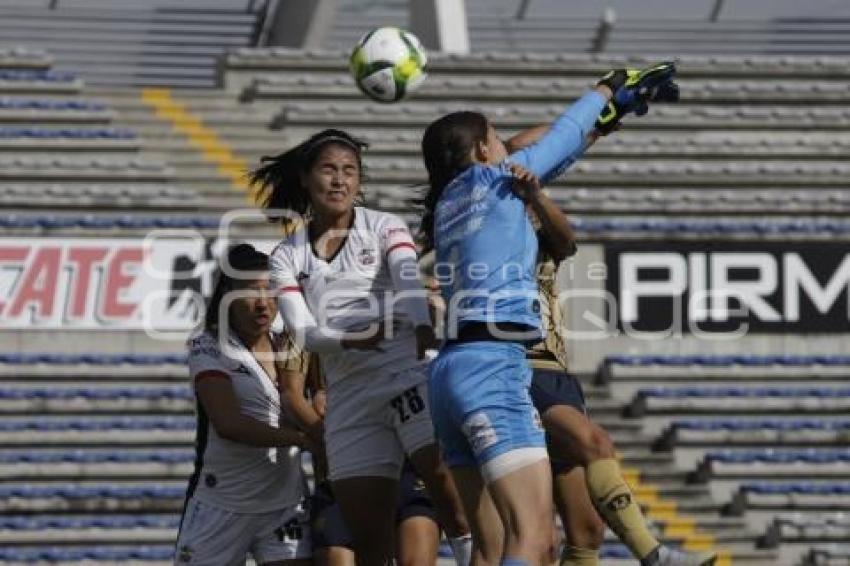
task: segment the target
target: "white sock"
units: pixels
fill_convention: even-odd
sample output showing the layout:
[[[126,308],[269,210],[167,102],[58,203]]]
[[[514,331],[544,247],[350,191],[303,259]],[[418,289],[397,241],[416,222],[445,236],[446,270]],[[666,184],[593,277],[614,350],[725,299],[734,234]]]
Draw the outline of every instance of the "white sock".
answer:
[[[458,566],[469,566],[472,558],[472,536],[469,534],[453,538],[448,538],[449,545],[452,549],[456,562]]]

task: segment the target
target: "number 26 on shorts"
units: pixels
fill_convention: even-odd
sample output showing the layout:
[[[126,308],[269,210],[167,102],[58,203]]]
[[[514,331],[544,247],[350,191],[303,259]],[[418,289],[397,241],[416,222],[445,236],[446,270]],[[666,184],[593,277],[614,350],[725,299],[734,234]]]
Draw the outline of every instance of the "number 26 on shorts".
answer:
[[[412,416],[420,413],[425,407],[425,403],[418,390],[418,387],[414,386],[391,400],[390,404],[395,409],[398,414],[399,419],[401,423],[407,422]]]

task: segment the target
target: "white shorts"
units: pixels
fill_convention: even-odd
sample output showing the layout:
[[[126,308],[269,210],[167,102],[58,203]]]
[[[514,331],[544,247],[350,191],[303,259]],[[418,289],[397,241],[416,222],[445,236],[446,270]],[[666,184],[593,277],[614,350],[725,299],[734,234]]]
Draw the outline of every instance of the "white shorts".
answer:
[[[275,561],[306,558],[311,558],[311,540],[308,513],[301,505],[271,512],[253,514],[232,512],[191,498],[187,503],[176,545],[174,566],[196,565],[201,566],[244,566],[249,553],[259,565]]]
[[[354,477],[377,476],[399,479],[405,456],[436,442],[428,404],[428,392],[427,377],[419,367],[393,376],[401,383],[409,383],[400,394],[388,395],[370,386],[368,379],[341,383],[338,391],[328,391],[328,409],[325,425],[325,438],[330,480],[337,480]]]

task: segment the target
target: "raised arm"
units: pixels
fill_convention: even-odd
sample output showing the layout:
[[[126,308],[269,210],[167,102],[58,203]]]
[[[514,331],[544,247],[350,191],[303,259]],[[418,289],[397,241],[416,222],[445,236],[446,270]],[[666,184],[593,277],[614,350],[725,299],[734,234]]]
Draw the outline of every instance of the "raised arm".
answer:
[[[592,91],[587,93],[563,112],[548,128],[544,133],[542,129],[536,132],[541,135],[537,140],[509,156],[508,161],[519,165],[528,170],[540,179],[547,179],[555,171],[562,170],[567,160],[585,149],[587,137],[593,130],[596,119],[611,97],[611,89],[604,85],[599,85]]]
[[[514,153],[538,141],[549,131],[550,124],[542,124],[522,131],[508,139],[505,143],[508,153]],[[539,180],[543,183],[546,183],[556,178],[562,174],[578,160],[591,147],[596,143],[600,136],[598,130],[594,129],[586,135],[584,144],[574,153],[566,158],[563,162],[556,166],[548,176]]]

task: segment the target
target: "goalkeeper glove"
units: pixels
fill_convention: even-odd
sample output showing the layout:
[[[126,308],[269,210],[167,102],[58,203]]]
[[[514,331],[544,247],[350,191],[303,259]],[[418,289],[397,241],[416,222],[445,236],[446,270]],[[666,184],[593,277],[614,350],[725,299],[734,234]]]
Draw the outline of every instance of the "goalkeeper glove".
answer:
[[[599,116],[595,125],[600,134],[605,135],[613,131],[624,115],[633,112],[640,117],[648,112],[648,102],[676,102],[679,98],[678,86],[673,80],[676,71],[675,64],[671,62],[664,62],[641,70],[631,69],[619,69],[611,71],[596,84],[607,86],[613,93],[612,98]]]

